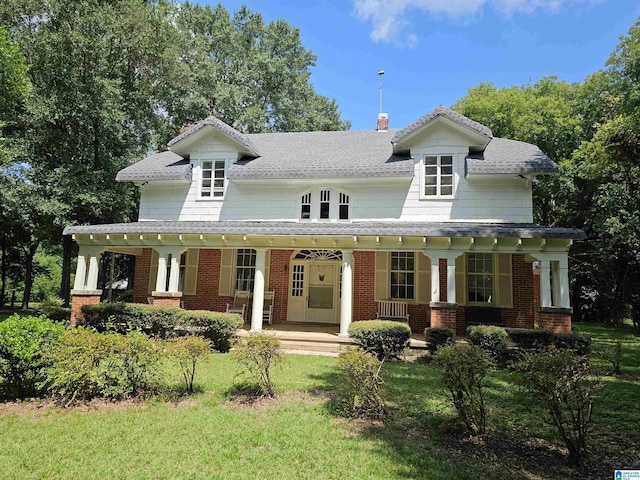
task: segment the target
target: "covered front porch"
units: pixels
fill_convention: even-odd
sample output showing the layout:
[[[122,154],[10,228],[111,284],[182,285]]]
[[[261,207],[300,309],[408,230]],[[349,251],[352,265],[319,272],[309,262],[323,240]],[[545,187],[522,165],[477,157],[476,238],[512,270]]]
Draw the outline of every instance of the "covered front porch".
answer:
[[[224,311],[238,289],[251,290],[249,325],[252,331],[262,331],[266,326],[263,320],[265,292],[275,292],[273,324],[318,323],[327,331],[338,330],[338,335],[345,336],[352,321],[376,318],[381,301],[406,301],[412,330],[420,334],[426,326],[447,326],[462,334],[468,323],[496,321],[510,327],[539,327],[559,331],[570,331],[571,312],[569,294],[568,251],[574,239],[584,237],[581,231],[532,225],[427,223],[407,225],[399,222],[306,223],[296,222],[141,222],[137,223],[68,228],[64,233],[72,234],[80,247],[73,296],[74,319],[79,318],[81,304],[99,302],[101,293],[97,288],[99,257],[105,251],[136,255],[136,279],[134,283],[134,301],[187,308]]]

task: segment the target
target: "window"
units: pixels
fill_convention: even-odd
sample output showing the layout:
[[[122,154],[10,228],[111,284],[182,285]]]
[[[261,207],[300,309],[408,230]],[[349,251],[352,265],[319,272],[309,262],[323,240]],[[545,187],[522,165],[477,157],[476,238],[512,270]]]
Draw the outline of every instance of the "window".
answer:
[[[339,194],[339,217],[337,217],[341,220],[345,220],[349,219],[349,195],[341,192]]]
[[[415,277],[414,252],[391,252],[390,287],[390,295],[392,299],[414,299]]]
[[[453,155],[428,155],[424,157],[424,197],[443,196],[453,196]]]
[[[471,303],[494,304],[494,278],[493,255],[489,253],[467,253],[467,301]]]
[[[255,250],[251,249],[238,249],[236,263],[236,291],[253,291],[255,274],[256,254]]]
[[[320,190],[320,219],[330,219],[330,190]]]
[[[202,161],[202,173],[200,194],[201,198],[224,197],[225,172],[226,160],[217,160],[213,161]]]
[[[311,193],[309,192],[307,193],[302,195],[301,200],[301,213],[300,218],[303,219],[310,219],[311,217]]]

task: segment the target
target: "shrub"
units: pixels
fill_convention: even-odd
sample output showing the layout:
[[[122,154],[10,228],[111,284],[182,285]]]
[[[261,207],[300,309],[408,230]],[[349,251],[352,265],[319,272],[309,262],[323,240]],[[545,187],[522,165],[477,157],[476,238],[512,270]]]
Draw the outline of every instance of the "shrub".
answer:
[[[340,371],[340,384],[339,388],[342,400],[348,414],[373,418],[382,416],[385,412],[385,407],[381,392],[383,381],[380,373],[383,362],[361,350],[352,349],[341,353],[338,358],[338,367]]]
[[[236,341],[238,329],[244,324],[241,315],[199,310],[181,310],[178,322],[178,328],[182,328],[202,336],[210,340],[214,350],[221,352],[228,352]]]
[[[40,383],[43,379],[43,369],[49,365],[49,361],[45,353],[55,342],[64,329],[63,325],[51,321],[44,316],[38,317],[29,316],[23,317],[15,314],[0,323],[0,377],[3,377],[6,390],[10,397],[22,397],[38,393]]]
[[[182,309],[174,307],[159,306],[118,302],[103,302],[96,305],[86,305],[81,308],[85,318],[85,323],[100,332],[113,331],[124,334],[131,330],[140,330],[150,335],[166,338],[174,335],[175,328]]]
[[[47,371],[47,386],[49,391],[56,396],[66,405],[73,403],[78,400],[87,400],[97,397],[119,399],[152,391],[156,384],[160,373],[160,349],[158,343],[141,332],[133,330],[125,335],[114,333],[99,333],[86,327],[79,327],[62,333],[56,345],[50,352],[51,366]]]
[[[348,332],[356,344],[365,351],[376,356],[380,360],[384,360],[398,358],[408,346],[410,341],[411,331],[408,325],[400,322],[379,320],[371,320],[369,321],[360,321],[352,323],[349,328]]]
[[[173,339],[167,342],[167,352],[169,357],[175,360],[179,364],[185,384],[186,391],[191,393],[195,390],[193,389],[196,366],[198,361],[205,359],[211,350],[211,345],[209,341],[203,338],[195,336],[185,336]]]
[[[573,332],[575,333],[565,333],[555,334],[554,339],[554,344],[557,349],[568,349],[573,351],[579,355],[588,355],[590,347],[592,341],[590,337],[586,335]]]
[[[486,351],[494,360],[500,358],[501,354],[506,349],[507,343],[506,345],[507,334],[504,328],[496,326],[478,325],[480,326],[471,326],[467,328],[467,337],[470,343],[479,347]]]
[[[547,350],[553,344],[554,338],[553,332],[547,330],[537,329],[507,329],[508,336],[514,345],[526,351],[531,351],[535,352]]]
[[[451,345],[441,348],[435,356],[434,364],[442,370],[449,399],[453,404],[460,419],[472,433],[484,434],[486,430],[486,412],[484,379],[493,367],[493,361],[486,351],[475,345]]]
[[[280,347],[280,343],[276,337],[263,333],[253,333],[237,344],[234,350],[233,354],[239,365],[245,369],[247,374],[255,380],[262,393],[269,396],[275,396],[274,390],[271,378],[271,367],[277,364],[283,360],[284,354]]]
[[[541,402],[548,412],[552,422],[568,449],[570,458],[575,464],[580,464],[586,455],[588,435],[591,427],[593,403],[599,384],[589,379],[592,374],[589,363],[587,358],[575,354],[570,350],[562,350],[528,355],[518,366],[523,375],[522,379],[525,386],[532,394],[536,401]]]
[[[427,328],[425,331],[425,338],[427,343],[427,347],[431,355],[435,355],[438,350],[443,347],[454,343],[455,334],[454,330],[447,328],[435,328]]]
[[[50,319],[57,322],[68,322],[70,319],[71,309],[59,306],[42,306],[42,305],[38,308],[38,312]]]

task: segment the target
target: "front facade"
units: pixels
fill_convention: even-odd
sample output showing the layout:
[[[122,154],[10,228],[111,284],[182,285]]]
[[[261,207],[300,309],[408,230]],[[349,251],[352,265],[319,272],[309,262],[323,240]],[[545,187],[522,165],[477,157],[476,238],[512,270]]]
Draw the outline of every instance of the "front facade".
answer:
[[[248,319],[254,332],[263,329],[264,293],[273,292],[272,322],[338,324],[344,336],[351,322],[375,318],[385,304],[403,304],[414,332],[429,326],[448,326],[462,334],[469,323],[486,323],[532,328],[534,324],[557,331],[569,331],[571,318],[568,275],[568,251],[574,240],[585,237],[581,231],[532,224],[532,183],[537,175],[556,174],[557,166],[533,145],[494,137],[488,128],[441,106],[402,130],[252,134],[244,135],[211,116],[170,141],[167,151],[149,157],[119,172],[116,180],[134,182],[141,191],[139,222],[132,223],[68,227],[64,233],[73,235],[80,248],[71,315],[77,320],[82,305],[99,301],[101,292],[96,289],[100,254],[107,251],[136,255],[134,302],[182,306],[186,308],[225,311],[238,291],[252,291]]]

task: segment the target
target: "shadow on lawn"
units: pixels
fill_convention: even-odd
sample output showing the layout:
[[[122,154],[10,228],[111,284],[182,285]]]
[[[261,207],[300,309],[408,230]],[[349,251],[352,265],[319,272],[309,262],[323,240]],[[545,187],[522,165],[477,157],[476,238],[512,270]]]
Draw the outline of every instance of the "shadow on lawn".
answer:
[[[611,460],[599,455],[581,471],[568,467],[566,451],[556,443],[532,434],[531,425],[545,412],[522,405],[519,392],[513,385],[513,377],[507,371],[501,371],[488,378],[488,399],[491,405],[490,431],[482,437],[471,436],[461,428],[444,392],[440,375],[434,367],[419,363],[392,362],[384,366],[385,389],[384,393],[389,413],[379,421],[354,420],[353,424],[359,437],[378,443],[381,454],[390,457],[397,466],[396,472],[387,472],[396,478],[427,478],[431,479],[450,478],[543,478],[594,479],[610,474]],[[319,390],[329,393],[325,407],[331,415],[340,416],[336,403],[340,378],[336,371],[313,377],[319,382]]]

